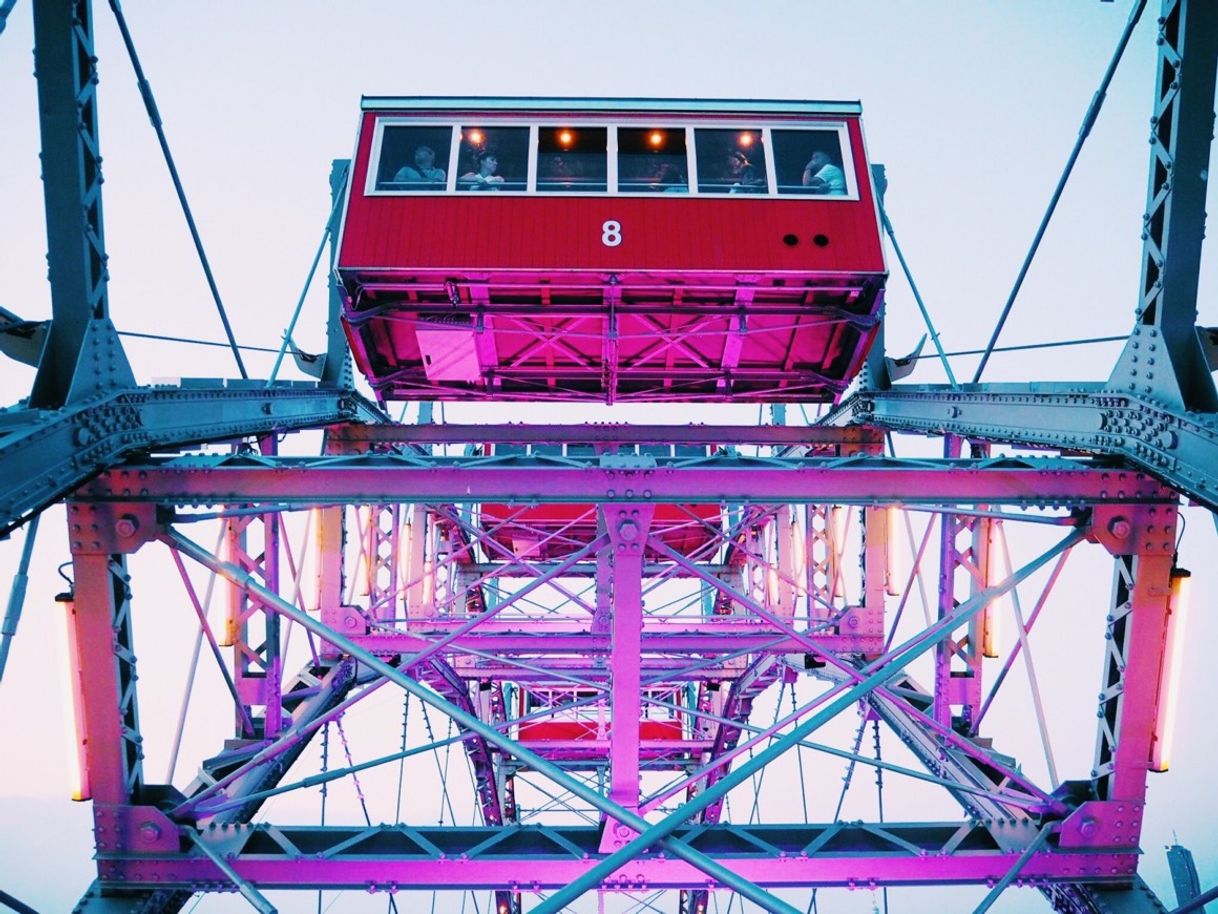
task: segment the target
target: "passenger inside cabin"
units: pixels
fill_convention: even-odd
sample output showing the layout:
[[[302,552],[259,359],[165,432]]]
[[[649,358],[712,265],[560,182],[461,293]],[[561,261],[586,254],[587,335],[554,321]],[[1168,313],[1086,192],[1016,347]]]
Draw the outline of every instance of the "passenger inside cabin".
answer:
[[[841,168],[833,162],[829,154],[819,149],[813,152],[803,171],[802,184],[812,194],[846,194],[846,185],[844,174]]]
[[[446,174],[444,170],[435,166],[435,151],[428,145],[419,145],[414,152],[414,164],[403,165],[396,173],[393,178],[394,182],[411,183],[443,184],[446,180]]]
[[[724,183],[730,186],[729,193],[764,193],[766,189],[764,177],[759,176],[756,169],[745,154],[738,150],[730,150],[726,157],[725,164]]]
[[[687,193],[689,188],[686,177],[678,167],[671,162],[663,161],[659,162],[652,180],[652,184],[664,193]]]
[[[550,154],[546,156],[539,156],[538,175],[538,181],[565,183],[569,184],[581,178],[582,176],[576,164],[562,154]]]
[[[500,189],[504,182],[504,178],[496,173],[499,165],[498,160],[494,152],[489,150],[485,150],[477,154],[477,171],[470,171],[458,177],[458,185],[460,189],[474,191],[491,191]]]

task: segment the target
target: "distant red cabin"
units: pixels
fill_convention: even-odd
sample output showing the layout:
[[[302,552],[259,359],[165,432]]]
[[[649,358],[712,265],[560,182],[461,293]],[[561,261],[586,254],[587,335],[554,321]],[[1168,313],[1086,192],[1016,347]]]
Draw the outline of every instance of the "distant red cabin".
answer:
[[[381,399],[487,399],[635,401],[832,401],[856,374],[876,332],[886,275],[876,206],[857,104],[840,102],[406,98],[367,98],[345,204],[337,264],[349,336],[358,364]]]

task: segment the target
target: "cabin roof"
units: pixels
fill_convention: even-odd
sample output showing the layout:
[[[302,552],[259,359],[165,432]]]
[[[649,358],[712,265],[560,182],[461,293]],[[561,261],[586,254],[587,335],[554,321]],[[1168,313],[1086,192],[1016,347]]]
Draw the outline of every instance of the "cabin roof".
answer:
[[[361,98],[361,109],[367,111],[392,111],[396,110],[448,112],[465,111],[544,111],[581,113],[594,112],[616,113],[651,112],[670,114],[720,113],[838,115],[859,115],[862,111],[862,104],[856,100],[740,99],[615,98],[531,97],[409,96],[367,95]]]

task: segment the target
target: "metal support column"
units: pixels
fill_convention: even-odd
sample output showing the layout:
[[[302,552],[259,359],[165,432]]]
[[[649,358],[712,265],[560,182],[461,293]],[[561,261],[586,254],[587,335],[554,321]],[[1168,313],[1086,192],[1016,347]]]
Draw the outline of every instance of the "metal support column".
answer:
[[[42,150],[41,160],[48,236],[48,261],[53,318],[30,396],[31,407],[53,409],[117,388],[134,386],[134,378],[117,334],[109,319],[107,292],[107,259],[103,236],[101,159],[98,135],[96,58],[94,54],[92,10],[90,0],[34,0],[35,69],[37,78]]]
[[[1209,413],[1218,411],[1218,399],[1196,325],[1198,281],[1205,228],[1205,200],[1214,122],[1214,101],[1218,53],[1218,6],[1208,0],[1164,0],[1159,22],[1155,99],[1151,122],[1151,165],[1143,232],[1144,243],[1141,282],[1135,326],[1108,384],[1112,390],[1151,397],[1170,407]]]
[[[608,506],[604,509],[604,525],[610,539],[612,570],[611,624],[612,652],[610,663],[612,722],[610,757],[610,799],[624,808],[636,812],[639,803],[640,733],[642,712],[641,667],[643,616],[642,580],[644,551],[654,507],[648,504]],[[619,823],[606,821],[606,829],[615,829]]]

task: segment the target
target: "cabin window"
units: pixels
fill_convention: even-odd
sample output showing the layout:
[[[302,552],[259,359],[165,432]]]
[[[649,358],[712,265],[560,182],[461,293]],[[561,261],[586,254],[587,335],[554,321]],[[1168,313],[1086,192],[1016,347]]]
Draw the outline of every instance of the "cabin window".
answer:
[[[647,128],[618,128],[618,190],[627,193],[689,193],[686,133],[684,128],[651,127]]]
[[[776,130],[772,131],[775,167],[778,193],[829,196],[844,196],[849,192],[844,163],[841,134],[836,130]]]
[[[604,193],[607,189],[608,131],[606,127],[555,127],[543,126],[538,131],[536,191],[547,193]]]
[[[762,130],[754,128],[736,128],[732,129],[695,129],[698,193],[735,194],[764,194],[768,192],[767,175]]]
[[[426,191],[445,191],[452,136],[452,128],[446,125],[406,126],[385,126],[382,134],[376,186],[378,190],[415,192]]]
[[[525,191],[527,184],[529,149],[529,127],[491,127],[467,126],[462,128],[456,184],[457,191]]]

